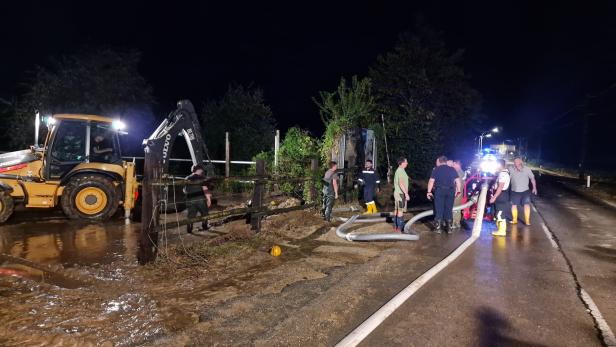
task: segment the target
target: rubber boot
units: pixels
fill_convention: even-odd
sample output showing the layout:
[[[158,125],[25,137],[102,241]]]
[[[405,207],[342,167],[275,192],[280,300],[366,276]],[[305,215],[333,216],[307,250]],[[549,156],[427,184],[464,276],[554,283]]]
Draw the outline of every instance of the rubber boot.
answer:
[[[525,224],[528,226],[530,226],[530,215],[531,211],[530,206],[526,205],[524,206],[524,210]]]
[[[187,224],[187,232],[188,234],[192,234],[193,232],[193,224],[191,223],[189,224]]]
[[[499,211],[496,221],[497,231],[492,232],[493,237],[494,236],[506,236],[506,220],[501,217],[502,211]]]
[[[435,223],[435,225],[434,232],[438,234],[440,234],[442,230],[442,225],[440,220],[437,220]]]
[[[364,214],[370,214],[371,212],[371,204],[369,203],[364,204],[366,205],[366,212],[365,210]]]
[[[374,201],[370,204],[372,205],[372,213],[378,213],[377,206],[376,208],[376,203]]]
[[[518,214],[517,206],[512,206],[512,219],[511,224],[517,224]]]

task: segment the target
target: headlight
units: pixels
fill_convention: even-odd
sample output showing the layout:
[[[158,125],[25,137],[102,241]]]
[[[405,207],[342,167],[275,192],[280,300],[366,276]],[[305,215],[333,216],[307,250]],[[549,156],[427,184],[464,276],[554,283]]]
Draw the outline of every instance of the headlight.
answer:
[[[482,172],[494,174],[496,172],[497,166],[497,162],[495,161],[490,161],[492,160],[488,161],[482,161],[480,165],[480,168]]]
[[[112,123],[112,127],[116,130],[124,130],[126,127],[125,123],[119,120],[114,120]]]
[[[44,117],[44,121],[48,127],[54,125],[56,123],[56,119],[50,116],[46,116],[48,117]]]

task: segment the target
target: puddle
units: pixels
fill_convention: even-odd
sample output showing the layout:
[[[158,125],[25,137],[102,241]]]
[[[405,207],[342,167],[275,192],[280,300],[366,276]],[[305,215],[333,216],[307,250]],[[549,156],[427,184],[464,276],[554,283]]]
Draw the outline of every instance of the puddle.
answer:
[[[81,265],[106,264],[121,259],[134,259],[137,248],[137,242],[138,224],[124,225],[123,221],[117,220],[94,224],[87,224],[73,221],[61,220],[52,220],[29,223],[23,223],[0,226],[0,252],[41,264],[60,264],[66,267],[76,264]]]

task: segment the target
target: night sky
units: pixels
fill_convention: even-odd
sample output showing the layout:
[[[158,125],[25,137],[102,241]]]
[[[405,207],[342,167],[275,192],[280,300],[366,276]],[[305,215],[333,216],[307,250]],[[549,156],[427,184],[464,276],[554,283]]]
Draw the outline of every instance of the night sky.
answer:
[[[463,66],[471,78],[471,83],[483,95],[483,112],[490,118],[484,126],[502,125],[508,137],[529,136],[537,126],[557,117],[582,101],[585,95],[603,91],[616,81],[616,1],[567,2],[519,1],[464,2],[460,1],[401,2],[377,1],[277,3],[260,1],[198,4],[189,2],[167,2],[159,4],[153,1],[113,2],[106,1],[44,2],[20,1],[0,4],[0,97],[8,98],[20,92],[19,83],[28,79],[27,71],[39,64],[46,64],[50,56],[70,53],[87,44],[139,49],[143,54],[141,72],[152,85],[158,104],[155,109],[161,116],[173,108],[177,99],[190,97],[200,110],[203,101],[221,96],[230,82],[253,83],[262,88],[281,129],[297,124],[319,134],[323,128],[311,98],[321,90],[334,90],[341,76],[365,75],[378,54],[386,52],[393,47],[399,33],[413,28],[414,17],[421,16],[425,22],[441,32],[449,49],[465,49]],[[609,103],[603,108],[607,114],[615,108]]]

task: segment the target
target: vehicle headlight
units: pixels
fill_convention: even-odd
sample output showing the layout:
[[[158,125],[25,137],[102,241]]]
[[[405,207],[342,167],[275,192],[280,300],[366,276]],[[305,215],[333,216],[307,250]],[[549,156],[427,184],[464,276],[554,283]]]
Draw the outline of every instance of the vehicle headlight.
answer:
[[[494,161],[482,161],[480,165],[480,168],[482,172],[494,174],[496,171],[497,167],[497,163]]]
[[[119,120],[114,120],[112,123],[112,127],[116,130],[124,130],[126,127],[125,123]]]

